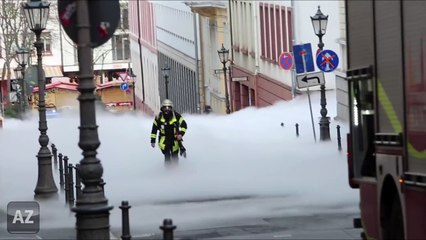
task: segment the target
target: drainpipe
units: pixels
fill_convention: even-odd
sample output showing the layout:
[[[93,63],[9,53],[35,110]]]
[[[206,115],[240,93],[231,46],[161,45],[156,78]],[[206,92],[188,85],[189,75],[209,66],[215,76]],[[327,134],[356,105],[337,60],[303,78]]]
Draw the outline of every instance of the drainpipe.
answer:
[[[292,26],[291,24],[292,32],[293,32],[292,37],[294,39],[291,39],[292,43],[294,44],[296,40],[295,39],[296,37],[294,25],[295,25],[295,4],[294,0],[291,0],[292,16]],[[292,98],[294,99],[296,95],[296,76],[294,68],[291,72],[292,78]],[[291,52],[293,51],[291,50],[290,50]]]
[[[232,14],[232,6],[231,1],[233,0],[228,0],[229,16],[230,35],[230,39],[231,57],[231,63],[229,67],[229,76],[230,92],[229,92],[231,104],[231,112],[235,111],[234,110],[234,91],[232,79],[232,73],[234,62],[234,57],[233,38],[233,33]]]
[[[260,9],[259,2],[255,1],[254,16],[254,20],[255,32],[254,36],[261,36],[259,37],[255,37],[254,39],[255,49],[256,47],[255,56],[255,63],[254,80],[253,87],[255,92],[254,96],[250,96],[255,99],[255,101],[254,106],[258,107],[258,96],[257,81],[259,70],[260,60],[259,62],[261,51],[261,38],[263,38],[263,36],[259,33],[261,33],[260,29],[261,19],[259,19],[259,13]]]
[[[200,111],[203,113],[206,109],[206,98],[205,79],[205,72],[206,64],[204,59],[203,61],[203,53],[205,53],[205,49],[204,46],[205,40],[203,37],[203,33],[202,20],[198,14],[197,15],[198,21],[198,25],[200,41],[198,41],[202,44],[200,46],[201,58],[200,60],[202,68],[200,69],[201,73],[200,74],[201,76],[199,84],[200,102]]]
[[[198,14],[193,12],[194,32],[194,39],[195,55],[196,75],[196,93],[197,109],[197,113],[201,113],[200,90],[200,85],[199,80],[200,82],[199,59],[198,33],[197,28],[197,18]]]
[[[137,0],[137,8],[138,26],[138,44],[139,48],[140,66],[141,70],[142,90],[142,95],[143,111],[145,108],[145,100],[144,75],[143,60],[142,56],[141,37],[141,33],[140,14],[140,0]]]
[[[63,25],[59,24],[59,28],[60,40],[60,44],[61,60],[61,66],[63,72],[64,70],[64,64],[63,51],[63,47],[62,32],[62,26]]]

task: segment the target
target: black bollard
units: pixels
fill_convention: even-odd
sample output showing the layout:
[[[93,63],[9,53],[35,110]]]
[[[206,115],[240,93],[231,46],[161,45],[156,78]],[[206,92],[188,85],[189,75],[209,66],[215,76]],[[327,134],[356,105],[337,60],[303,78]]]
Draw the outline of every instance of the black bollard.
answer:
[[[281,123],[281,127],[284,127],[284,123],[282,121]]]
[[[339,151],[342,150],[341,141],[340,129],[340,125],[337,125],[337,135],[338,145],[338,149]]]
[[[57,168],[58,161],[57,158],[57,149],[55,145],[55,144],[52,143],[51,145],[52,151],[54,162],[55,168]]]
[[[76,164],[75,169],[75,182],[76,200],[77,200],[81,197],[82,193],[81,184],[81,180],[79,172],[80,164]]]
[[[172,240],[174,239],[173,234],[173,232],[176,228],[177,227],[173,225],[172,220],[173,219],[164,219],[163,221],[163,225],[161,226],[160,227],[161,230],[163,230],[163,240]]]
[[[299,124],[297,123],[295,124],[296,130],[296,135],[298,138],[299,134]]]
[[[64,187],[64,181],[63,174],[64,176],[63,167],[63,157],[62,153],[59,153],[58,158],[59,156],[59,175],[60,179],[61,191]]]
[[[121,239],[126,240],[130,240],[131,238],[130,232],[129,213],[129,208],[131,208],[131,207],[128,203],[128,201],[122,201],[121,206],[118,207],[122,210],[122,234]]]
[[[73,173],[73,165],[70,163],[68,166],[68,176],[69,178],[68,183],[69,185],[68,190],[69,192],[68,197],[68,202],[70,206],[73,206],[74,202],[74,190]]]
[[[64,182],[65,199],[65,203],[68,204],[69,200],[69,180],[68,165],[68,157],[66,156],[63,157],[64,165],[64,178],[65,184]]]

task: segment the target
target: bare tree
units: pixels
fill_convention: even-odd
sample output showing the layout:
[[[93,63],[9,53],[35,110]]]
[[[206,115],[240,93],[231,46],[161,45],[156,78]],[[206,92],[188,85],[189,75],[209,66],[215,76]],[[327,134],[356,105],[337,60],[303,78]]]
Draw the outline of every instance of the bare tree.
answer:
[[[21,9],[21,3],[25,0],[0,0],[0,58],[4,61],[1,74],[1,79],[7,81],[7,90],[4,95],[2,87],[0,91],[1,111],[3,114],[3,102],[5,101],[9,102],[10,78],[11,73],[10,64],[16,57],[15,51],[21,47],[28,47],[32,44],[29,40],[30,33],[24,15]]]

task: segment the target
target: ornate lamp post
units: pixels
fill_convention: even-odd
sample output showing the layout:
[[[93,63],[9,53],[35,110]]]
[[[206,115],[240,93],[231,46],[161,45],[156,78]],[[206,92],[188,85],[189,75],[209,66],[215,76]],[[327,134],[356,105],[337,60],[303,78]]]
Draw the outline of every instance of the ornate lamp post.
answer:
[[[325,88],[325,84],[320,85],[320,93],[321,97],[320,102],[321,108],[320,112],[321,116],[319,124],[320,124],[320,140],[322,141],[326,140],[330,140],[330,133],[329,126],[330,122],[328,116],[327,118],[326,99]],[[316,14],[311,19],[315,35],[317,35],[319,39],[318,48],[323,51],[324,44],[322,41],[322,37],[325,35],[327,26],[328,19],[328,15],[326,16],[322,13],[318,5],[318,10]]]
[[[168,78],[170,74],[170,70],[171,70],[169,66],[168,66],[166,62],[165,65],[162,69],[161,67],[161,71],[165,79],[165,85],[166,95],[166,99],[169,99],[168,94]]]
[[[26,92],[24,80],[25,74],[25,69],[28,62],[30,52],[29,51],[27,48],[19,48],[16,52],[16,54],[18,59],[18,63],[21,68],[21,72],[22,78],[21,76],[22,81],[20,82],[21,90],[21,97],[19,101],[20,101],[23,113],[24,111],[25,113],[27,103],[26,102],[27,97],[26,96]]]
[[[76,23],[79,67],[79,82],[78,89],[80,93],[78,98],[80,105],[80,129],[78,146],[82,149],[83,158],[80,162],[79,172],[84,187],[80,196],[76,201],[76,205],[72,210],[76,215],[76,223],[77,239],[110,239],[110,231],[109,218],[112,207],[108,205],[108,201],[105,196],[103,187],[104,183],[102,179],[103,169],[100,159],[97,158],[97,150],[101,143],[98,134],[98,126],[96,122],[96,113],[95,96],[94,91],[96,87],[94,80],[93,69],[93,65],[92,44],[88,0],[80,0],[76,1],[77,9],[76,8],[77,19]]]
[[[34,44],[37,50],[38,76],[39,100],[38,104],[39,118],[39,127],[40,135],[39,137],[40,149],[37,155],[38,161],[38,178],[36,187],[34,192],[36,197],[43,197],[50,196],[58,191],[53,178],[52,169],[52,154],[47,146],[49,142],[49,138],[47,134],[46,107],[45,106],[45,91],[46,83],[42,71],[42,50],[43,44],[41,40],[41,33],[46,27],[47,20],[49,15],[49,9],[50,3],[43,1],[33,1],[21,3],[29,28],[36,34],[36,41]]]
[[[217,51],[219,56],[220,61],[223,65],[224,80],[225,88],[225,95],[226,113],[229,114],[230,114],[230,106],[229,97],[227,80],[226,76],[226,63],[228,62],[229,58],[228,59],[229,54],[229,50],[224,48],[224,46],[222,42],[222,47],[221,49]]]

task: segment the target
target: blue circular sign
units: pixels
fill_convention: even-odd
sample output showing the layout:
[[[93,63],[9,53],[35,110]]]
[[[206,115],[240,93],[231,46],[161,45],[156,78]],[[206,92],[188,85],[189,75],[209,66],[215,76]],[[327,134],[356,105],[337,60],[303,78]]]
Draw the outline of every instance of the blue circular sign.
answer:
[[[330,72],[334,71],[337,67],[339,63],[339,59],[337,55],[334,51],[330,50],[323,50],[317,54],[316,62],[317,66],[321,71],[326,72]]]
[[[128,90],[129,86],[128,83],[124,82],[120,84],[120,89],[124,91]]]

